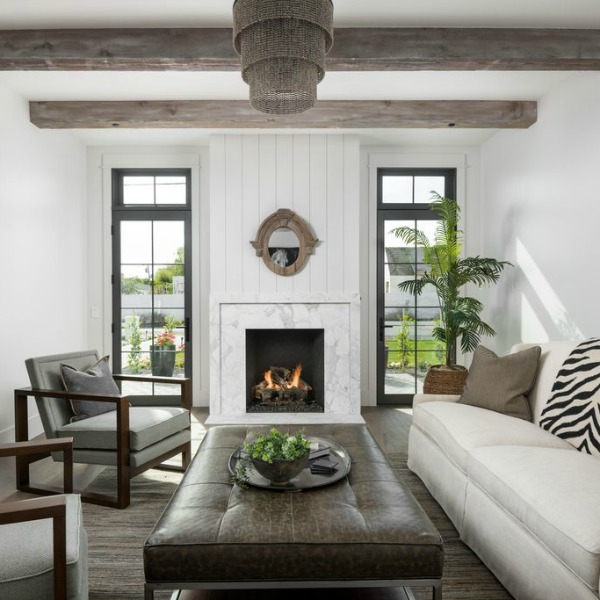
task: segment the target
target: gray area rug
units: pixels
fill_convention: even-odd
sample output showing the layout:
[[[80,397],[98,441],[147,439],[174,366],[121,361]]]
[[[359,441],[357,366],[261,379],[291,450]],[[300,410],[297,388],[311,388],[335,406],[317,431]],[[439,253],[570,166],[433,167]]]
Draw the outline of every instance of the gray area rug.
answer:
[[[135,478],[132,482],[132,503],[126,510],[119,510],[84,504],[84,522],[89,538],[89,578],[90,600],[108,599],[117,600],[142,600],[144,580],[142,550],[144,542],[180,481],[182,474],[163,471],[151,470]],[[459,539],[457,531],[417,477],[409,471],[406,465],[406,456],[401,454],[387,454],[389,459],[397,474],[415,496],[441,533],[445,544],[445,562],[443,584],[443,600],[511,600],[510,596],[479,560]],[[93,489],[106,492],[113,490],[115,485],[114,469],[107,468],[94,482]],[[414,589],[417,600],[431,599],[431,591],[423,589]],[[156,598],[162,600],[171,597],[168,592],[155,593]],[[222,592],[209,595],[216,600]]]

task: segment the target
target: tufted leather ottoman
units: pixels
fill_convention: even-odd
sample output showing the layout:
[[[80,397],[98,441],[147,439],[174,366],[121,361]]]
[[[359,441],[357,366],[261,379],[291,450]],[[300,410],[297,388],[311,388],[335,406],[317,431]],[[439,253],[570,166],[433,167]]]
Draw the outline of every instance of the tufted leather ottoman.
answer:
[[[352,458],[352,468],[348,477],[327,487],[296,493],[274,492],[257,489],[242,490],[232,484],[227,464],[232,451],[243,445],[247,435],[263,427],[221,426],[210,429],[177,490],[145,544],[144,556],[146,600],[152,599],[154,589],[328,587],[363,587],[425,585],[432,586],[434,600],[441,600],[441,580],[444,556],[442,539],[432,523],[411,494],[396,478],[386,458],[364,425],[306,425],[305,434],[330,439],[344,446]]]

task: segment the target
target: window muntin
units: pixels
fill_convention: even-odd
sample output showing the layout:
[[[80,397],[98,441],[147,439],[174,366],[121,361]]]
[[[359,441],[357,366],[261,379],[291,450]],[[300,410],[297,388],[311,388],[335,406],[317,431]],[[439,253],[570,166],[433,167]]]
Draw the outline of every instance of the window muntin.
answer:
[[[188,206],[190,202],[189,170],[171,169],[161,169],[159,174],[154,170],[141,169],[137,170],[131,169],[123,169],[118,171],[115,193],[116,204],[125,207],[149,207],[153,206],[176,207]]]
[[[434,191],[441,195],[445,195],[445,187],[446,179],[443,175],[427,174],[420,175],[402,174],[394,174],[391,169],[386,169],[380,180],[380,195],[382,204],[400,204],[409,205],[430,203],[431,193]]]

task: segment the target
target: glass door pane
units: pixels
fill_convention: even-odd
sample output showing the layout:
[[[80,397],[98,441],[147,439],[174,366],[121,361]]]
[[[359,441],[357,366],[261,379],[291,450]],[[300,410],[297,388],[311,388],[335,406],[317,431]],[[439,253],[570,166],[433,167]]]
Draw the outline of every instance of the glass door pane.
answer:
[[[115,279],[114,301],[115,315],[115,336],[114,367],[116,372],[167,377],[189,377],[191,349],[189,335],[188,299],[189,261],[188,243],[189,218],[180,213],[152,215],[145,211],[132,215],[115,213],[115,241],[113,246],[115,269],[119,274]],[[123,382],[123,392],[135,396],[151,397],[180,394],[180,386],[172,384],[153,384],[142,382]]]
[[[431,268],[423,262],[423,249],[406,243],[394,233],[398,227],[416,228],[424,232],[432,243],[437,222],[434,212],[410,211],[388,210],[379,212],[379,267],[378,313],[379,319],[378,365],[379,380],[378,391],[378,404],[401,404],[411,402],[413,394],[422,392],[424,377],[430,365],[441,362],[443,347],[433,339],[432,332],[440,313],[435,289],[427,289],[418,297],[397,288],[401,282],[414,279]]]

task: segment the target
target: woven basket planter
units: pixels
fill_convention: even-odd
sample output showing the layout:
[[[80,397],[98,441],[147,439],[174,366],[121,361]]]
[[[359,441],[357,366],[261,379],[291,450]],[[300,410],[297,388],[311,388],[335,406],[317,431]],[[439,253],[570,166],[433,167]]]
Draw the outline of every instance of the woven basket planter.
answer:
[[[466,380],[468,371],[465,367],[457,366],[452,369],[443,368],[443,365],[433,365],[428,371],[424,380],[423,393],[428,394],[439,394],[458,395],[462,394]]]

